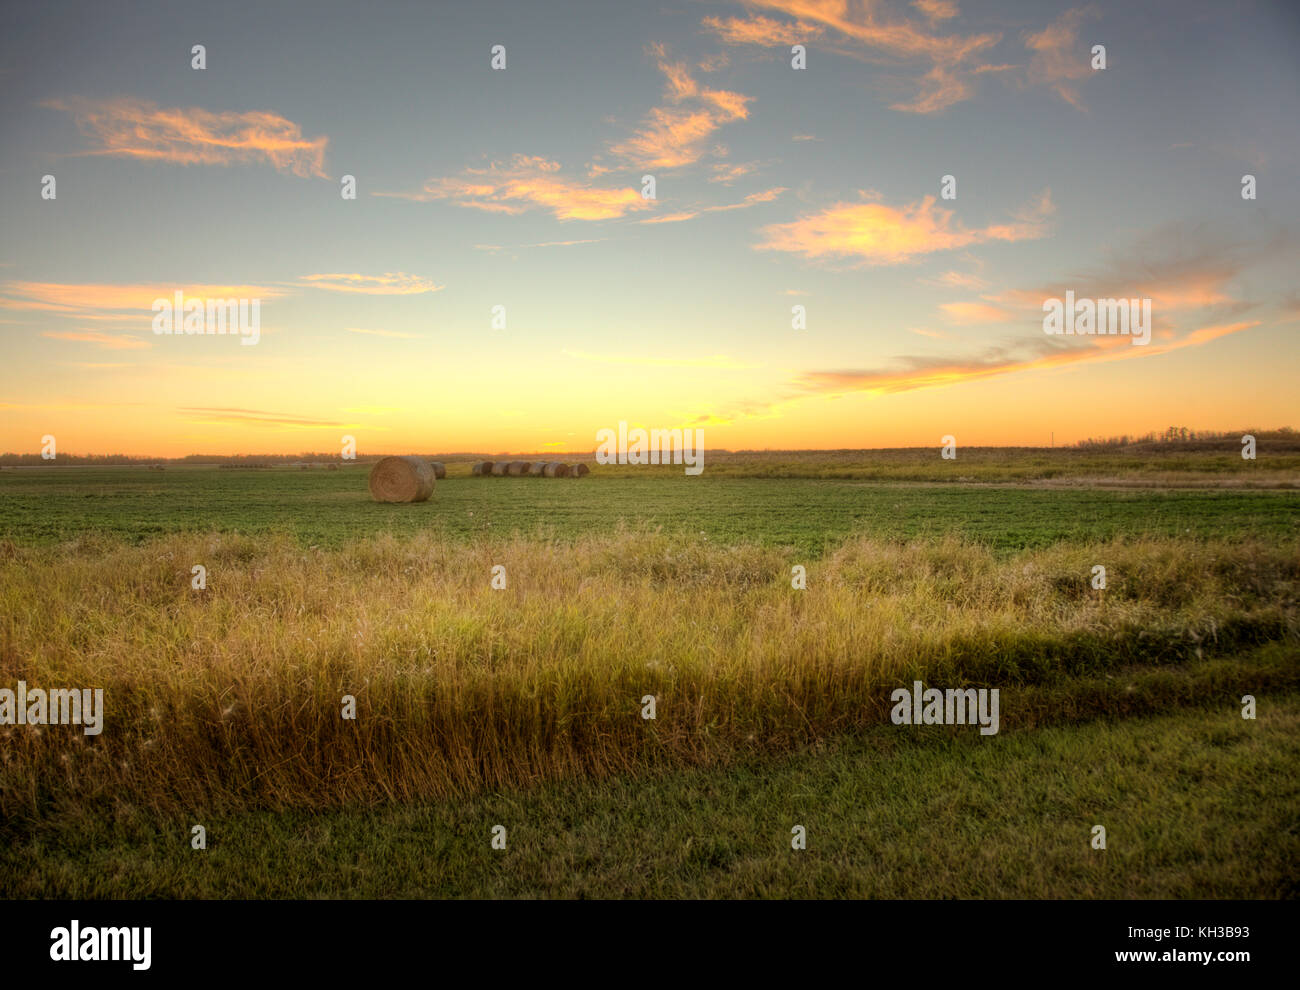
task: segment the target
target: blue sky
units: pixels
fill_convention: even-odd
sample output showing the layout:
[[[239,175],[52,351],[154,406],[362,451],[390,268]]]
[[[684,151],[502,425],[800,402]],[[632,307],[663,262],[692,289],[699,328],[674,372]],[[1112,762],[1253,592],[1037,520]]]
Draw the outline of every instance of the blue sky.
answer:
[[[926,445],[951,432],[971,443],[1057,441],[1183,424],[1203,428],[1286,425],[1294,420],[1298,115],[1300,19],[1287,4],[808,3],[229,5],[47,5],[4,10],[0,99],[0,416],[0,448],[33,451],[47,432],[72,451],[155,453],[332,449],[347,431],[368,451],[590,449],[595,431],[624,420],[656,427],[703,425],[710,447]],[[1147,349],[1112,339],[1045,339],[1040,301],[1064,292],[1153,297],[1156,333]],[[154,335],[150,299],[223,287],[262,298],[262,337],[254,348],[223,338]],[[790,68],[793,42],[806,45],[807,69]],[[342,175],[357,177],[356,201],[339,197]],[[955,176],[957,199],[939,199],[941,176]],[[641,175],[654,174],[657,199],[640,198]],[[1240,197],[1245,173],[1257,176],[1257,200]],[[806,306],[807,330],[792,330],[792,305]],[[191,69],[191,45],[205,45],[207,68]],[[495,44],[506,46],[506,71],[488,65]],[[57,198],[41,199],[44,174],[57,177]],[[1090,67],[1094,44],[1106,45],[1106,69]],[[492,306],[506,306],[507,327],[491,328]]]

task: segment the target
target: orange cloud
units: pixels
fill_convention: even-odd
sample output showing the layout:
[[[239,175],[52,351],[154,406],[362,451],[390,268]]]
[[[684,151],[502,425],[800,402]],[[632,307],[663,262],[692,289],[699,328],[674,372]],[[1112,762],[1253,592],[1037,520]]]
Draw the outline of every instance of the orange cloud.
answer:
[[[1120,334],[1079,337],[1070,342],[1036,332],[971,356],[904,356],[891,368],[818,370],[804,373],[791,380],[796,394],[787,403],[817,396],[835,396],[858,392],[890,393],[943,386],[1018,372],[1151,357],[1205,344],[1261,326],[1265,321],[1235,318],[1256,304],[1231,297],[1226,287],[1250,262],[1293,250],[1282,233],[1250,247],[1204,225],[1170,224],[1148,233],[1124,253],[1113,255],[1098,271],[1066,280],[1078,297],[1109,298],[1145,297],[1164,301],[1177,310],[1200,309],[1188,332],[1182,332],[1165,316],[1165,328],[1146,345],[1137,346]],[[1041,325],[1043,300],[1061,295],[1063,288],[1011,290],[986,298],[1012,307],[1009,316]],[[980,303],[956,304],[958,314],[985,315]],[[1033,218],[1046,201],[1042,200],[1023,215]],[[943,336],[919,327],[910,331],[927,336]],[[1159,303],[1153,305],[1153,320],[1160,325]]]
[[[970,324],[990,322],[1005,322],[1011,318],[1011,314],[1005,310],[985,303],[968,302],[942,303],[940,309],[954,322],[960,324]]]
[[[46,101],[45,107],[72,113],[79,130],[98,144],[89,154],[134,158],[180,164],[226,165],[264,161],[281,171],[300,176],[328,177],[324,170],[324,154],[329,138],[304,139],[300,126],[270,111],[213,112],[197,108],[161,108],[150,101],[126,98],[107,100],[74,99]]]
[[[925,328],[917,328],[909,328],[909,332],[919,335],[936,339],[949,340],[953,339],[951,335],[946,333]]]
[[[481,169],[467,168],[460,176],[428,180],[420,193],[410,194],[375,193],[380,196],[393,196],[423,201],[448,199],[461,206],[512,215],[536,208],[548,209],[558,219],[600,220],[618,218],[629,212],[647,209],[651,205],[635,187],[603,188],[561,177],[559,163],[541,157],[517,155],[508,164],[493,162]]]
[[[729,184],[735,180],[756,171],[757,163],[751,162],[738,164],[722,163],[713,164],[710,168],[712,173],[707,181],[725,184]]]
[[[864,0],[852,4],[844,0],[749,0],[753,5],[777,10],[794,18],[820,23],[857,42],[893,55],[930,58],[946,64],[954,65],[996,44],[1001,36],[995,34],[942,36],[930,33],[916,23],[905,20],[887,20],[879,16],[882,5],[878,0]]]
[[[973,274],[954,271],[948,271],[934,279],[923,280],[928,284],[945,286],[955,288],[972,289],[976,290],[986,288],[988,284],[985,280]]]
[[[134,314],[115,314],[101,312],[107,310],[151,312],[155,299],[164,298],[170,302],[177,290],[181,290],[187,299],[204,298],[273,298],[283,294],[280,290],[258,285],[186,285],[180,284],[164,285],[83,283],[60,283],[11,281],[0,284],[0,309],[37,310],[76,318],[127,321],[138,319]]]
[[[973,95],[967,76],[1006,67],[979,64],[978,57],[1000,41],[1001,34],[939,35],[920,22],[883,16],[881,0],[747,0],[753,6],[769,8],[795,20],[793,24],[775,21],[760,14],[744,19],[705,18],[704,26],[729,43],[781,44],[798,42],[800,32],[832,30],[832,50],[857,58],[875,60],[882,56],[904,62],[928,63],[928,69],[916,80],[917,95],[891,104],[892,109],[920,113],[936,113]],[[957,15],[956,4],[942,0],[919,0],[915,5],[932,25]]]
[[[750,44],[762,46],[788,46],[821,36],[824,32],[823,28],[815,24],[800,22],[783,22],[759,15],[751,18],[729,18],[705,17],[702,22],[703,26],[728,44]]]
[[[649,224],[662,224],[682,222],[690,220],[699,216],[701,211],[690,211],[670,214],[666,214],[640,221],[638,223]]]
[[[654,224],[680,222],[692,219],[703,214],[744,209],[760,203],[773,201],[787,190],[784,186],[771,189],[747,195],[740,203],[703,207],[693,211],[682,212],[655,217],[639,221],[643,224]]]
[[[953,0],[912,0],[912,5],[932,24],[945,20],[954,18],[959,14],[958,4]]]
[[[1091,67],[1090,46],[1079,46],[1078,33],[1083,20],[1095,13],[1090,7],[1070,9],[1041,32],[1025,35],[1025,44],[1031,55],[1026,77],[1029,84],[1044,84],[1050,87],[1065,101],[1080,110],[1085,109],[1076,83],[1093,75],[1095,71]]]
[[[796,378],[795,385],[806,392],[818,394],[841,394],[854,392],[893,393],[957,384],[1018,372],[1079,364],[1150,357],[1196,346],[1261,325],[1262,321],[1255,320],[1203,327],[1170,344],[1138,347],[1119,337],[1087,337],[1088,344],[1065,347],[1047,339],[1024,347],[1020,355],[1001,347],[991,348],[982,355],[969,358],[904,357],[901,368],[890,370],[841,370],[808,372]]]
[[[315,288],[332,291],[379,295],[410,295],[441,291],[442,287],[425,278],[401,272],[373,276],[350,273],[315,274],[300,276],[300,280]]]
[[[933,195],[899,209],[876,203],[837,203],[819,213],[809,215],[792,222],[763,227],[764,240],[754,246],[759,250],[775,250],[801,254],[810,260],[847,259],[859,264],[886,265],[905,263],[918,256],[991,241],[1014,241],[1043,237],[1047,231],[1045,217],[1051,210],[1050,195],[1044,194],[1035,214],[1025,213],[1018,222],[975,229],[965,228],[953,220],[953,211],[938,207]]]
[[[641,168],[675,168],[693,164],[705,155],[705,142],[723,125],[748,118],[747,104],[751,98],[739,93],[700,87],[682,64],[666,62],[663,45],[652,45],[650,51],[660,58],[659,67],[666,79],[665,95],[669,105],[652,108],[638,131],[628,138],[611,146],[610,152],[626,163]]]

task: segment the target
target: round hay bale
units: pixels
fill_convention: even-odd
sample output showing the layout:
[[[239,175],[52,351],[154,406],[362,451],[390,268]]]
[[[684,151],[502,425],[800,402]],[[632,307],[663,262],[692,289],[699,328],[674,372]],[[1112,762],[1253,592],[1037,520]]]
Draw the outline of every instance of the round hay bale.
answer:
[[[529,466],[528,474],[531,476],[538,477],[543,475],[546,464],[546,462],[532,462]]]
[[[569,476],[570,469],[567,464],[556,462],[551,462],[545,465],[544,474],[545,477],[559,477],[561,478]]]
[[[376,501],[394,503],[419,502],[427,500],[433,491],[436,481],[432,467],[423,459],[411,456],[389,456],[381,459],[373,467],[369,477],[369,491]]]
[[[472,475],[477,476],[484,476],[492,474],[493,462],[489,461],[483,461],[475,464],[472,469]]]
[[[509,466],[508,462],[499,461],[493,463],[491,470],[491,474],[498,477],[506,475]]]
[[[433,469],[436,479],[441,480],[446,478],[446,470],[444,462],[429,462],[431,468]]]
[[[524,461],[520,460],[510,462],[507,469],[507,475],[514,477],[518,477],[524,475],[528,468],[528,463]]]
[[[589,467],[584,463],[579,463],[572,466],[569,476],[577,478],[585,476],[590,473]]]

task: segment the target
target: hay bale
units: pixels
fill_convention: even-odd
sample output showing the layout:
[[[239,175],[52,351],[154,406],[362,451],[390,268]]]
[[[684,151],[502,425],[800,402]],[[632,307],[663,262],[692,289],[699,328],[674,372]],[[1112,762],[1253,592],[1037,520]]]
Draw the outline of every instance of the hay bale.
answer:
[[[400,503],[425,501],[433,492],[436,480],[433,468],[423,459],[411,456],[389,456],[381,459],[373,466],[369,479],[369,490],[374,499],[381,502]]]
[[[570,469],[567,464],[556,462],[551,462],[546,464],[544,471],[544,477],[569,477]]]
[[[446,475],[446,470],[444,462],[431,462],[429,463],[435,474],[435,478],[439,480],[445,479]]]
[[[499,461],[493,463],[491,470],[491,474],[498,477],[506,475],[509,464],[509,462]]]
[[[514,477],[518,477],[524,475],[528,468],[528,463],[524,461],[520,460],[510,462],[507,469],[507,475]]]
[[[546,464],[546,462],[534,462],[529,465],[528,475],[530,476],[539,477],[543,475]]]
[[[483,461],[475,464],[472,469],[472,476],[485,476],[492,473],[493,461]]]
[[[572,466],[568,476],[577,478],[585,476],[590,473],[589,467],[584,463],[579,463]]]

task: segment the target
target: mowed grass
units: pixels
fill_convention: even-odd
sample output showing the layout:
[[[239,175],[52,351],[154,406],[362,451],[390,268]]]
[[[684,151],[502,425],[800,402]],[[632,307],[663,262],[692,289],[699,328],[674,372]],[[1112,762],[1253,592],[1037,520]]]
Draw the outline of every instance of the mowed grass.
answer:
[[[329,811],[157,816],[124,807],[114,816],[65,818],[0,848],[0,893],[7,897],[328,898],[526,897],[685,898],[750,897],[841,898],[1293,898],[1299,894],[1300,694],[1261,696],[1258,720],[1244,721],[1232,697],[1170,714],[982,737],[970,731],[884,727],[777,758],[744,758],[727,768],[554,784],[457,800]],[[792,825],[807,828],[807,849],[795,852],[790,843]],[[206,826],[208,849],[190,848],[191,827]],[[506,826],[506,849],[490,849],[490,829]],[[1092,827],[1107,828],[1107,849],[1091,848]]]
[[[858,533],[898,541],[957,535],[1004,552],[1068,541],[1092,541],[1146,535],[1204,538],[1290,538],[1300,532],[1300,495],[1294,491],[1113,489],[1093,487],[1033,487],[975,484],[913,484],[803,478],[686,477],[676,468],[602,470],[585,479],[469,478],[466,465],[453,465],[428,502],[406,506],[380,505],[369,499],[363,465],[334,471],[250,470],[180,467],[156,473],[137,468],[64,467],[11,469],[0,473],[0,537],[22,544],[59,542],[86,536],[141,540],[175,532],[284,533],[305,546],[342,547],[371,534],[428,535],[467,543],[511,536],[551,539],[614,533],[620,527],[652,527],[725,545],[748,543],[787,548],[815,558]]]

